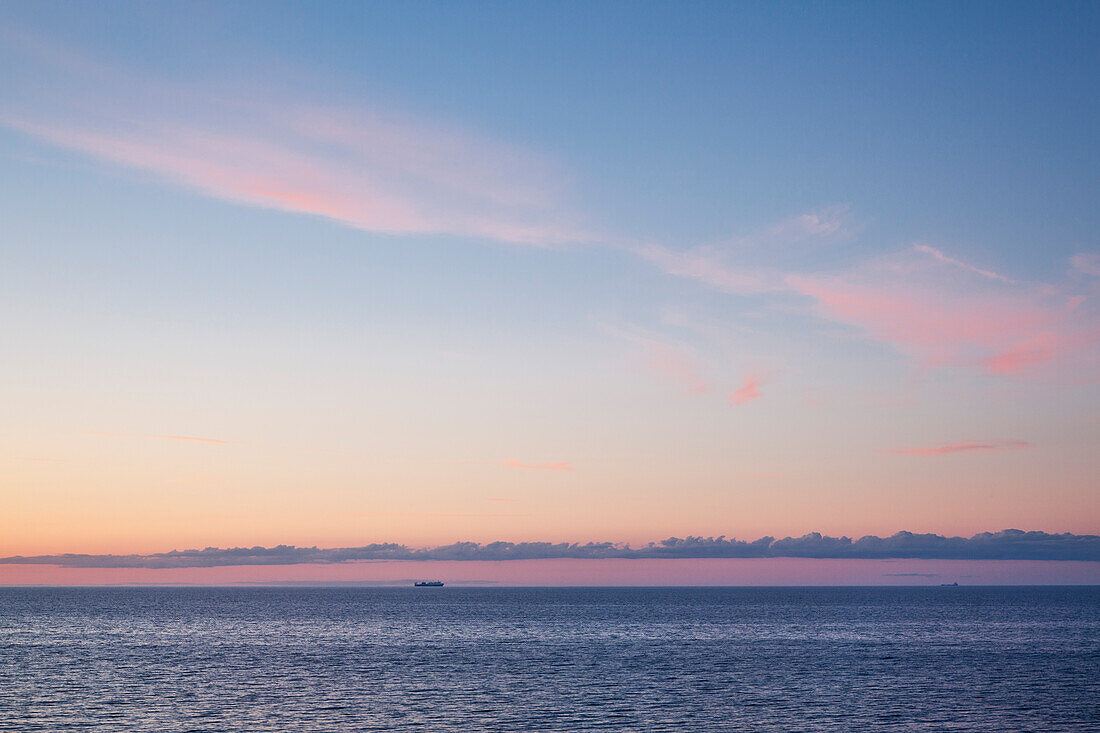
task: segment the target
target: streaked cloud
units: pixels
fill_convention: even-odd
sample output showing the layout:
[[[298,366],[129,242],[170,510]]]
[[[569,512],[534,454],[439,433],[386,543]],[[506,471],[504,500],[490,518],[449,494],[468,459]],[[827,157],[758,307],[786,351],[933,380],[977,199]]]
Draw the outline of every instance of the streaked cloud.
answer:
[[[686,250],[675,250],[661,245],[650,244],[634,248],[632,252],[648,261],[667,274],[697,280],[707,285],[727,292],[739,294],[754,294],[778,290],[783,286],[781,274],[771,269],[739,266],[730,261],[730,256],[724,249],[708,246],[697,247]]]
[[[1093,276],[1100,277],[1100,253],[1078,253],[1070,258],[1071,266],[1077,271],[1084,274]]]
[[[704,366],[688,347],[664,340],[659,336],[648,333],[635,328],[619,328],[611,326],[603,326],[606,332],[640,346],[644,351],[644,364],[647,369],[662,379],[692,393],[701,394],[709,392],[712,388],[704,373]]]
[[[823,318],[852,325],[916,358],[924,370],[950,366],[970,368],[996,375],[1037,376],[1058,371],[1087,376],[1100,357],[1100,315],[1095,304],[1063,286],[1045,284],[1011,285],[934,258],[914,262],[913,255],[902,253],[857,266],[841,274],[791,274],[785,280],[792,290],[813,299],[815,312]]]
[[[92,435],[100,437],[118,438],[119,437],[127,437],[125,434],[121,433],[101,431],[85,430],[80,430],[79,432],[86,435]]]
[[[930,246],[922,244],[918,244],[914,246],[914,250],[931,256],[940,262],[954,266],[981,276],[985,278],[998,281],[1009,284],[1017,284],[1015,280],[1010,279],[993,271],[982,269],[954,258],[948,256],[939,250]]]
[[[231,441],[206,437],[179,435],[152,435],[147,437],[167,440],[204,443],[213,444],[227,445],[235,443],[237,441]]]
[[[741,243],[764,244],[789,244],[812,238],[816,239],[842,237],[853,234],[855,230],[850,212],[850,204],[835,204],[810,212],[800,214],[766,228],[756,234],[736,241]]]
[[[676,346],[653,340],[647,340],[644,344],[647,350],[647,366],[655,372],[662,375],[679,384],[688,391],[694,393],[707,393],[711,388],[701,373],[701,368],[695,360],[690,357],[684,349]]]
[[[111,438],[128,438],[141,437],[147,439],[202,443],[216,445],[226,445],[239,444],[241,441],[228,440],[209,437],[178,434],[152,434],[141,436],[137,436],[121,433],[98,431],[82,430],[81,433],[88,435]]]
[[[473,512],[361,512],[357,516],[382,517],[423,518],[507,518],[529,516],[529,514],[519,513]]]
[[[1032,445],[1028,442],[1016,440],[1008,441],[974,442],[970,441],[942,444],[934,446],[894,448],[883,450],[887,453],[915,456],[937,456],[958,453],[982,452],[1029,449]]]
[[[431,548],[414,549],[398,543],[376,543],[358,547],[325,549],[287,545],[273,547],[184,549],[164,553],[121,555],[64,554],[0,558],[0,564],[30,564],[82,568],[174,568],[255,565],[325,564],[370,560],[498,561],[566,558],[579,559],[773,558],[778,557],[865,559],[919,559],[1100,561],[1100,536],[1012,529],[981,533],[968,538],[900,532],[886,538],[870,535],[854,540],[848,537],[830,537],[816,532],[777,540],[767,536],[751,542],[723,537],[674,537],[637,547],[613,542],[566,543],[501,541],[485,544],[462,542]]]
[[[230,97],[215,88],[205,89],[139,76],[95,63],[79,64],[72,49],[56,54],[42,41],[25,47],[25,68],[36,70],[31,82],[24,82],[22,94],[0,97],[0,124],[61,148],[76,151],[220,199],[248,205],[318,216],[369,232],[466,236],[545,246],[588,238],[561,197],[565,178],[547,156],[449,123],[422,119],[381,104],[311,105],[301,90],[235,89]]]
[[[758,234],[722,244],[676,249],[654,244],[639,245],[630,250],[667,274],[687,278],[737,296],[769,297],[787,311],[791,304],[780,297],[795,294],[810,298],[815,316],[853,326],[917,359],[922,370],[959,366],[993,375],[1038,377],[1056,374],[1078,380],[1094,379],[1100,364],[1100,312],[1094,299],[1075,291],[1071,283],[1023,283],[991,269],[976,266],[925,243],[890,255],[838,264],[829,269],[804,267],[805,254],[812,245],[852,232],[847,207],[833,207],[761,229]],[[1070,259],[1075,271],[1086,274],[1100,273],[1100,256],[1084,252]],[[761,241],[769,242],[765,258],[757,255]]]
[[[731,405],[738,406],[763,396],[760,390],[763,381],[759,375],[748,375],[744,377],[743,384],[729,395],[728,400]]]
[[[572,471],[574,467],[568,462],[550,462],[526,463],[514,458],[501,461],[500,465],[507,468],[558,471]]]
[[[715,399],[721,399],[731,405],[741,405],[762,396],[761,390],[772,371],[762,365],[763,360],[755,359],[757,367],[737,378],[730,373],[729,363],[743,358],[721,326],[696,322],[680,313],[662,315],[662,326],[676,328],[684,340],[642,329],[636,326],[617,327],[605,326],[607,332],[643,347],[645,351],[644,363],[647,369],[662,380],[692,394],[714,394]]]
[[[849,234],[851,230],[848,205],[839,205],[800,215],[719,244],[697,246],[683,250],[652,243],[627,247],[629,251],[648,261],[667,274],[696,280],[714,288],[741,295],[758,294],[785,290],[784,271],[774,263],[788,260],[797,250],[793,247],[834,239]]]

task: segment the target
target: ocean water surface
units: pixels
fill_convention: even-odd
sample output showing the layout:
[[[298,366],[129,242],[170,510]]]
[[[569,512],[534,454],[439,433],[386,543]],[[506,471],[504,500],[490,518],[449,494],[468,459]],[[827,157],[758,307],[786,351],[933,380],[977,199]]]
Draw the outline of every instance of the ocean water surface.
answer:
[[[411,588],[0,588],[0,731],[268,732],[437,731],[979,730],[1100,731],[1100,588],[802,588],[789,589]]]

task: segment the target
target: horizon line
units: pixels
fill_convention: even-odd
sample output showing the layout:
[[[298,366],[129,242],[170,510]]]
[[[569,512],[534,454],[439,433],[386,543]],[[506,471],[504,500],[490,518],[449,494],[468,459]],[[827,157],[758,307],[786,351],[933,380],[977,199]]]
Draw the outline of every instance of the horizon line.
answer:
[[[580,584],[558,585],[522,585],[491,581],[447,581],[445,587],[468,589],[537,589],[634,590],[659,589],[786,589],[790,590],[809,589],[915,589],[1036,588],[1100,588],[1100,583],[1093,582],[1079,583],[960,583],[956,585],[940,583],[916,584],[871,584],[865,583],[843,584],[711,584],[672,585],[668,584],[636,585]],[[413,588],[412,583],[369,581],[270,581],[243,581],[222,583],[152,582],[116,583],[110,584],[66,583],[0,583],[0,589],[93,589],[97,590],[126,589],[238,589],[288,588],[341,590],[346,589]]]

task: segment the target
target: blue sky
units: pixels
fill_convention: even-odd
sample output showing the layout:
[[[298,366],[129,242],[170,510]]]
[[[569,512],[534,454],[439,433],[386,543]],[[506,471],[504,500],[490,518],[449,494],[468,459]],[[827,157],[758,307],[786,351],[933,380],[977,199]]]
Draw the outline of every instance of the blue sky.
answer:
[[[994,254],[1019,267],[1051,267],[1032,251],[1072,255],[1095,227],[1096,154],[1091,125],[1097,114],[1096,10],[1088,4],[714,4],[403,4],[327,4],[318,10],[291,4],[86,5],[38,3],[5,8],[14,23],[140,75],[227,90],[285,89],[320,102],[369,100],[389,107],[467,127],[550,154],[568,169],[590,216],[619,233],[692,243],[719,238],[824,205],[850,201],[875,222],[877,239],[948,238],[980,254]]]
[[[44,3],[0,5],[0,65],[0,311],[9,347],[0,374],[5,404],[9,552],[164,551],[182,544],[444,542],[459,540],[642,540],[678,534],[888,533],[902,529],[965,534],[1008,527],[1083,532],[1100,530],[1095,491],[1100,323],[1097,135],[1099,10],[1088,3],[861,4],[453,3]]]

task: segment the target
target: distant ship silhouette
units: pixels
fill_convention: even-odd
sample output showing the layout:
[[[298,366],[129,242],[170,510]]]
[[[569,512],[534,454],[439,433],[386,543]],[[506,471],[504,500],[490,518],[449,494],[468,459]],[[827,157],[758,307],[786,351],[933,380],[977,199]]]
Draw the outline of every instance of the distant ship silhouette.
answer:
[[[958,587],[959,584],[956,582],[952,582],[954,583],[944,583],[940,584],[940,587]]]
[[[414,587],[441,587],[445,584],[441,581],[418,581],[414,583]]]

